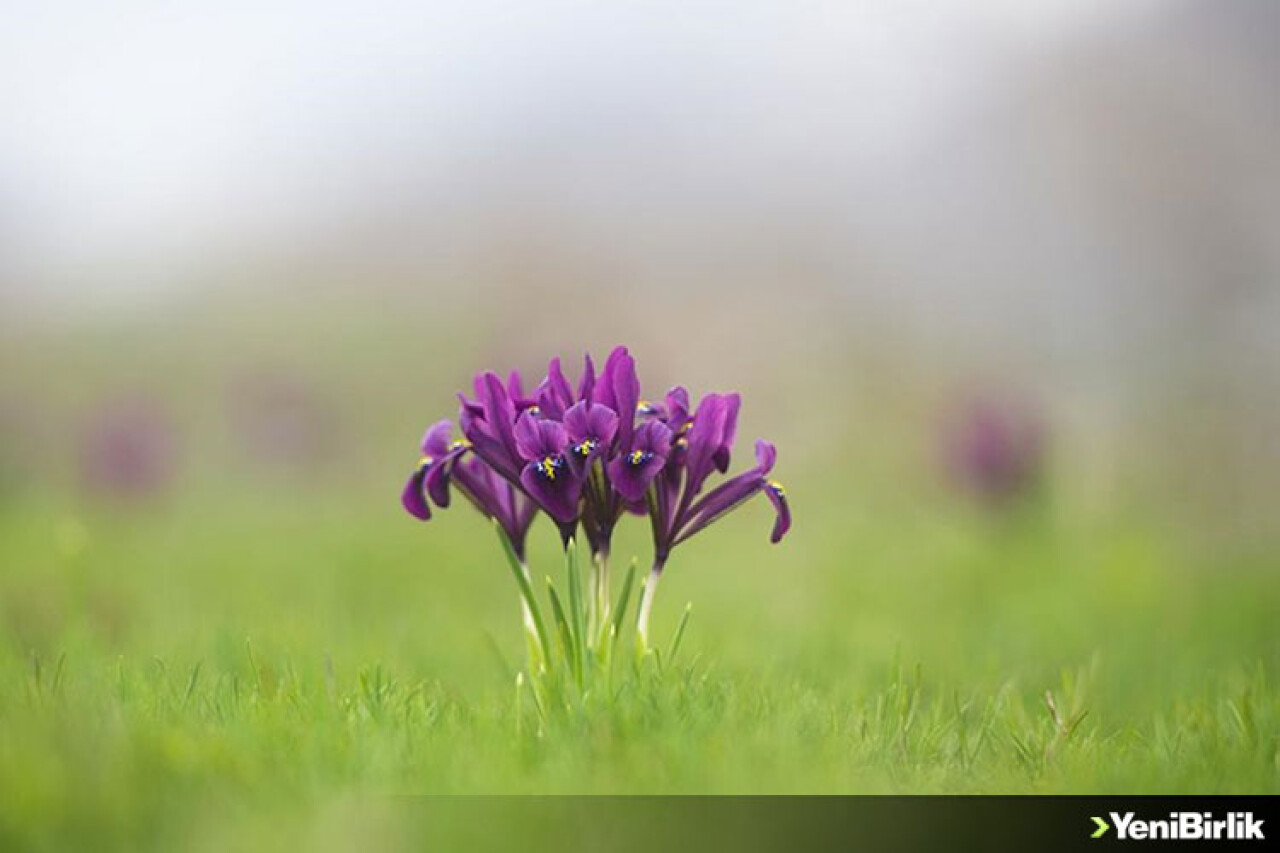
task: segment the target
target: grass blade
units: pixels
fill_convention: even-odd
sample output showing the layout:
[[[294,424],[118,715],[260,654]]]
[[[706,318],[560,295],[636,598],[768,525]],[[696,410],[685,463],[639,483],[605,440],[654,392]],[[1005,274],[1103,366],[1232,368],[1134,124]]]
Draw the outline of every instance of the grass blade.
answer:
[[[672,640],[667,657],[667,661],[668,665],[673,665],[691,615],[692,605],[690,601],[686,606],[677,627]]]

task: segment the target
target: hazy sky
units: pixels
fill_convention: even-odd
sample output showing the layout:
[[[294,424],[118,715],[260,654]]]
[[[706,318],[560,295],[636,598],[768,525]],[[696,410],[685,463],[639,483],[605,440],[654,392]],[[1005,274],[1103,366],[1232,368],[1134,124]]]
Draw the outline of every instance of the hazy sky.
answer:
[[[980,96],[995,74],[1090,26],[1150,4],[1087,0],[817,3],[628,3],[338,2],[95,2],[8,3],[0,12],[0,253],[0,272],[54,289],[121,285],[110,272],[183,269],[207,253],[295,239],[340,222],[349,209],[393,197],[402,180],[465,192],[470,181],[496,180],[551,157],[579,158],[605,173],[626,171],[628,158],[646,160],[655,170],[688,167],[690,181],[729,184],[779,163],[840,172],[880,168]],[[699,132],[736,143],[708,151]]]

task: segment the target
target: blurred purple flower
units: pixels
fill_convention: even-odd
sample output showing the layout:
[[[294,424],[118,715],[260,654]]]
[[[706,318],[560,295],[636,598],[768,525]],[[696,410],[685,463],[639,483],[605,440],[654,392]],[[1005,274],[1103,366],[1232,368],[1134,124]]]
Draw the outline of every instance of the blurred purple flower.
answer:
[[[230,387],[228,405],[232,431],[237,444],[255,463],[311,471],[317,463],[333,458],[338,442],[337,415],[324,402],[314,388],[299,378],[265,371],[240,378]]]
[[[942,437],[945,468],[950,480],[959,488],[978,499],[991,504],[1004,504],[1031,491],[1042,476],[1045,459],[1045,431],[1043,422],[1034,408],[1025,403],[980,396],[964,403],[946,423]]]
[[[175,468],[177,448],[176,432],[166,411],[155,402],[138,398],[122,398],[100,405],[82,426],[78,441],[79,480],[87,493],[112,500],[135,500],[160,494],[171,485]]]

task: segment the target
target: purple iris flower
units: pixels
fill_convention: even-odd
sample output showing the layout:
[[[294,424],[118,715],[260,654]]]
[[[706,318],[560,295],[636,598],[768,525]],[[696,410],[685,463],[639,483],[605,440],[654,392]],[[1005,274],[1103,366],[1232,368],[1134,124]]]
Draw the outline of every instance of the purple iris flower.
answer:
[[[563,422],[569,441],[568,461],[576,477],[585,479],[591,464],[610,452],[618,427],[618,416],[612,409],[600,404],[593,405],[585,399],[569,407],[563,414]]]
[[[441,508],[447,508],[450,502],[450,484],[458,489],[484,516],[497,522],[519,558],[524,561],[527,533],[536,514],[536,506],[529,498],[498,474],[486,463],[471,453],[472,445],[464,440],[450,441],[451,423],[446,420],[436,423],[426,431],[421,444],[422,456],[402,492],[402,505],[412,515],[424,521],[431,519],[430,502]]]
[[[578,515],[578,504],[582,489],[582,479],[573,473],[566,458],[568,436],[563,425],[556,421],[542,418],[527,410],[518,420],[513,431],[520,456],[525,463],[520,475],[520,481],[528,494],[534,498],[557,523],[566,524],[574,522]]]
[[[776,461],[776,448],[764,440],[757,442],[757,465],[703,495],[702,491],[709,477],[717,471],[724,472],[729,467],[740,405],[740,395],[707,394],[691,417],[687,412],[687,392],[677,387],[667,395],[664,409],[644,427],[662,426],[673,439],[669,456],[658,472],[646,496],[654,537],[654,572],[661,572],[672,549],[760,492],[765,492],[775,509],[776,519],[770,541],[777,543],[790,529],[791,517],[785,489],[768,477]]]
[[[635,431],[626,451],[615,456],[608,464],[608,474],[613,488],[629,503],[642,502],[649,486],[666,465],[668,455],[672,447],[673,436],[670,429],[659,420],[651,420],[644,423]]]
[[[588,355],[576,389],[564,374],[559,357],[551,360],[545,377],[528,396],[519,372],[512,372],[505,382],[495,372],[478,373],[473,382],[474,400],[460,394],[459,423],[466,441],[450,441],[447,420],[429,428],[422,442],[423,457],[405,488],[401,502],[411,514],[426,521],[431,515],[430,504],[447,507],[450,482],[461,489],[480,511],[499,523],[523,563],[525,537],[538,508],[557,524],[566,547],[580,525],[597,566],[598,615],[607,612],[608,556],[614,527],[627,510],[651,516],[655,559],[640,607],[640,633],[647,638],[647,622],[657,581],[673,549],[762,491],[777,514],[770,539],[778,543],[792,526],[785,490],[769,477],[777,457],[772,443],[756,442],[757,465],[703,493],[710,476],[728,472],[741,401],[738,394],[707,394],[692,413],[686,389],[676,386],[658,403],[644,402],[633,356],[623,346],[613,349],[598,375]]]

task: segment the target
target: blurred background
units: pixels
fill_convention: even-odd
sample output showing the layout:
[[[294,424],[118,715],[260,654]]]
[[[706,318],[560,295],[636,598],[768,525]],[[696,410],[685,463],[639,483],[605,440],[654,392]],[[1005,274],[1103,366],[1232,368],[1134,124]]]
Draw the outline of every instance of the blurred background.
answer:
[[[1263,0],[1198,4],[1189,0],[768,3],[225,2],[214,5],[53,2],[0,9],[0,573],[5,641],[15,658],[74,649],[198,659],[250,636],[296,651],[323,646],[339,666],[391,658],[413,673],[465,680],[482,641],[474,617],[517,649],[508,585],[482,525],[464,506],[417,526],[396,503],[424,425],[455,413],[454,394],[478,367],[543,369],[547,358],[630,345],[650,396],[679,381],[694,391],[743,390],[739,465],[757,435],[775,440],[797,521],[791,538],[770,551],[763,501],[697,541],[671,573],[671,596],[699,601],[698,642],[727,659],[757,655],[762,630],[790,669],[843,670],[901,647],[931,665],[994,660],[1047,673],[1105,650],[1118,694],[1134,674],[1177,680],[1158,666],[1170,647],[1200,662],[1275,661],[1280,534],[1280,5]],[[628,548],[648,553],[638,527]],[[555,549],[544,524],[537,548]]]
[[[227,3],[201,10],[148,3],[19,5],[0,13],[0,289],[5,355],[0,387],[6,491],[58,481],[94,430],[130,432],[155,487],[204,462],[223,471],[289,465],[300,478],[330,466],[389,475],[378,463],[411,455],[418,425],[452,408],[450,393],[476,365],[539,367],[548,355],[626,342],[639,352],[647,384],[738,385],[749,391],[746,426],[777,436],[792,467],[828,454],[828,443],[859,454],[876,426],[925,455],[951,410],[991,396],[1037,410],[1058,468],[1054,487],[1101,513],[1138,494],[1179,516],[1171,536],[1222,535],[1213,548],[1244,546],[1273,519],[1280,479],[1280,103],[1280,13],[1267,1],[1229,2],[969,2],[736,4]]]

